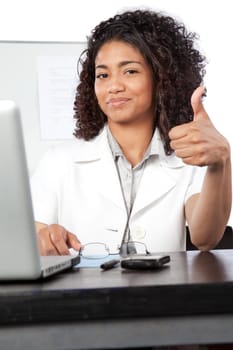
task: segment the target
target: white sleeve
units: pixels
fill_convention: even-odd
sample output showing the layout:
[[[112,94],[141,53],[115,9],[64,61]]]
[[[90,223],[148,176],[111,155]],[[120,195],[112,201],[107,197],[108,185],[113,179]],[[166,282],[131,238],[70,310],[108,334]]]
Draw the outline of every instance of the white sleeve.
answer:
[[[58,177],[59,171],[54,150],[51,147],[43,157],[39,163],[31,179],[31,190],[33,206],[35,221],[47,224],[57,223],[57,199]]]

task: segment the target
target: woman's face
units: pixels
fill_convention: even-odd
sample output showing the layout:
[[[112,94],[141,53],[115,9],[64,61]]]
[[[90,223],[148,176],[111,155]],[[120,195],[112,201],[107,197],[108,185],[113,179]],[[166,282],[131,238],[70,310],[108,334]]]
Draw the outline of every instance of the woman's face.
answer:
[[[118,124],[139,123],[154,120],[154,85],[152,72],[148,64],[138,49],[122,41],[110,41],[102,45],[97,54],[95,62],[95,93],[100,107],[107,117],[109,124]]]

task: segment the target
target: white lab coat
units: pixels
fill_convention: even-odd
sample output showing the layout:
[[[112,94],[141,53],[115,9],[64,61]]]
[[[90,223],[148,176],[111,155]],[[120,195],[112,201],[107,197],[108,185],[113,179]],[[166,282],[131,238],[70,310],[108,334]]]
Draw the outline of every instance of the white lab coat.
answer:
[[[105,242],[110,248],[111,252],[115,252],[121,242],[127,220],[127,216],[117,171],[108,142],[105,127],[101,134],[91,141],[85,141],[76,139],[51,148],[39,164],[31,182],[34,211],[36,221],[49,224],[56,223],[62,225],[71,232],[75,233],[83,244],[90,242]],[[168,251],[179,251],[185,249],[185,227],[184,206],[185,202],[192,194],[200,192],[204,174],[202,168],[185,165],[182,161],[173,154],[169,156],[165,155],[159,134],[156,130],[155,144],[159,156],[149,158],[142,177],[133,207],[129,223],[132,239],[144,242],[147,246],[149,251],[157,252]]]

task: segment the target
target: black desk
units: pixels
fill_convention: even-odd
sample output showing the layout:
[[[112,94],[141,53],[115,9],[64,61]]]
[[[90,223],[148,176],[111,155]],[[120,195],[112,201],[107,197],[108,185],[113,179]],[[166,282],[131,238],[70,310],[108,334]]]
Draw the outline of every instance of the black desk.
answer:
[[[233,250],[220,250],[209,253],[190,252],[184,253],[171,253],[171,265],[156,272],[139,272],[122,270],[118,268],[107,271],[102,271],[94,268],[77,270],[55,276],[44,282],[24,283],[0,283],[0,349],[31,349],[33,343],[33,349],[106,349],[136,346],[220,343],[233,343]]]

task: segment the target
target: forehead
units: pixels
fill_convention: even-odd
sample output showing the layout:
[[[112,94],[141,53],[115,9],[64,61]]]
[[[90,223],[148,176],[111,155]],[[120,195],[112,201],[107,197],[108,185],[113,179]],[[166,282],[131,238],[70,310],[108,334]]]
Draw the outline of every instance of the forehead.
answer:
[[[112,63],[116,61],[132,60],[139,61],[143,63],[145,60],[143,56],[139,50],[137,48],[130,44],[123,41],[112,40],[103,44],[98,51],[95,60],[96,64],[103,64]]]

